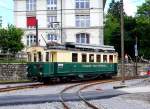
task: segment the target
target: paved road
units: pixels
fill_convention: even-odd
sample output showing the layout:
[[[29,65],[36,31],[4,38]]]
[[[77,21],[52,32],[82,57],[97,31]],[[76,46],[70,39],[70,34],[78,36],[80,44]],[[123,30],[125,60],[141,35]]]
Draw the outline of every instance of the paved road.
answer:
[[[59,94],[49,94],[45,95],[21,95],[5,96],[1,96],[0,99],[0,106],[13,105],[29,104],[35,104],[49,102],[60,102]],[[127,94],[128,93],[120,92],[122,91],[111,90],[107,90],[104,92],[93,91],[81,93],[83,96],[84,97],[89,100],[100,99],[115,97],[115,96]],[[66,101],[79,101],[80,99],[77,95],[76,93],[64,93],[63,96]]]

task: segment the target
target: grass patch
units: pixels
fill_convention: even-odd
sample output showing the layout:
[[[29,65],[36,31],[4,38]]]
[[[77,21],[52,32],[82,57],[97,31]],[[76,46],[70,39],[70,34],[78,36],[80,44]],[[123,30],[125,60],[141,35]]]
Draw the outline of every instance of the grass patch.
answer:
[[[4,59],[6,60],[0,60],[0,63],[27,63],[27,61],[25,60],[8,60]]]

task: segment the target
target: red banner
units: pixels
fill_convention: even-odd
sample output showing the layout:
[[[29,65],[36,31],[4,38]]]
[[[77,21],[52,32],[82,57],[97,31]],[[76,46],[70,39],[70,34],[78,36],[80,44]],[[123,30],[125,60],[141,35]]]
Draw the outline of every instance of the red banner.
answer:
[[[36,21],[37,23],[36,18],[36,17],[27,17],[27,26],[36,26]]]

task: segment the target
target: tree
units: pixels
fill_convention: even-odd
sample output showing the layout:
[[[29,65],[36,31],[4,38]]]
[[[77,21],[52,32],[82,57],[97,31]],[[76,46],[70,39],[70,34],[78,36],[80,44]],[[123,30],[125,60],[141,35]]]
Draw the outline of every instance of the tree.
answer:
[[[109,14],[113,15],[113,17],[117,18],[118,21],[120,21],[120,11],[121,13],[120,8],[120,1],[115,2],[115,0],[111,0],[113,1],[109,4],[108,14]]]
[[[138,33],[136,19],[133,17],[129,16],[125,16],[124,21],[125,21],[124,28],[125,32],[124,39],[125,44],[124,42],[125,49],[125,53],[129,55],[133,58],[135,57],[135,53],[134,46],[136,42],[135,43],[137,35],[136,33]]]
[[[139,23],[146,24],[150,24],[150,0],[144,0],[147,1],[140,6],[138,8],[136,16],[138,24]]]
[[[112,34],[116,29],[116,27],[117,29],[120,25],[117,19],[115,17],[114,18],[112,14],[107,14],[106,19],[104,30],[104,34],[105,38],[104,39],[104,43],[107,45],[111,45],[111,41],[110,40],[112,36]]]
[[[129,54],[131,57],[135,57],[134,54],[135,54],[134,51],[135,39],[137,36],[138,40],[138,44],[139,56],[143,56],[148,59],[150,59],[150,31],[149,33],[150,27],[150,0],[145,0],[145,3],[138,7],[137,13],[135,17],[127,16],[124,12],[124,28],[125,32],[124,35],[125,49],[125,53]],[[109,6],[108,12],[106,16],[106,20],[104,30],[105,40],[105,44],[113,45],[118,53],[120,57],[120,49],[121,51],[120,45],[120,41],[121,37],[120,32],[120,3],[113,0],[112,1]]]
[[[107,12],[106,18],[104,30],[104,38],[105,36],[104,40],[105,44],[110,45],[111,45],[111,41],[110,40],[112,36],[112,34],[116,29],[117,28],[121,27],[120,26],[120,2],[118,1],[119,2],[115,2],[115,0],[111,0],[113,1],[109,4],[108,14]]]
[[[2,28],[4,29],[0,29],[0,40],[1,38],[0,43],[0,48],[3,53],[7,53],[8,52],[14,54],[18,53],[17,52],[22,50],[24,46],[22,42],[21,43],[22,35],[24,34],[23,30],[19,29],[21,28],[16,28],[16,27],[12,25],[8,25],[8,27],[6,29]]]
[[[136,16],[137,25],[137,29],[139,30],[137,34],[138,36],[139,48],[138,46],[139,50],[139,55],[143,56],[148,59],[150,59],[150,31],[149,33],[150,27],[150,0],[146,0],[145,3],[144,3],[140,6],[138,8]]]
[[[121,56],[121,39],[120,22],[120,2],[118,1],[116,2],[113,0],[112,1],[109,6],[108,12],[106,16],[106,21],[104,30],[105,40],[105,44],[111,45],[115,47],[116,51],[120,54],[118,55]],[[125,38],[124,37],[125,41],[125,53],[129,54],[129,55],[133,56],[134,52],[134,38],[135,40],[133,33],[136,26],[136,22],[135,18],[129,16],[128,17],[124,11],[124,16],[125,16],[124,20],[125,26],[125,36],[124,34]]]

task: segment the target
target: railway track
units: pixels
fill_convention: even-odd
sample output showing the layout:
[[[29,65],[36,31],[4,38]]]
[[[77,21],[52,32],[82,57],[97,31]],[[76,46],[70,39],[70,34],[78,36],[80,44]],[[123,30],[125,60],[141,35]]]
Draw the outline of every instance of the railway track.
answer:
[[[0,92],[5,92],[9,91],[18,90],[29,88],[34,88],[43,86],[47,86],[41,83],[37,83],[37,84],[24,85],[20,86],[22,85],[19,86],[9,87],[4,88],[0,88]],[[136,77],[134,78],[125,78],[125,80],[138,79],[141,77]],[[121,78],[113,78],[113,80],[117,81],[121,81]],[[86,83],[88,82],[83,82]],[[48,85],[48,84],[47,83],[47,85]]]
[[[82,96],[81,91],[89,87],[100,84],[110,82],[115,82],[112,80],[108,80],[110,81],[104,81],[92,83],[85,85],[79,89],[77,93],[78,93],[78,95],[83,102],[89,107],[92,109],[105,109],[101,104],[101,108],[98,107],[89,102]]]
[[[26,85],[14,86],[12,87],[0,88],[0,93],[4,92],[8,92],[12,91],[25,89],[32,88],[36,88],[44,86],[46,86],[40,83],[37,84],[34,84]]]
[[[81,100],[82,101],[89,107],[92,109],[105,109],[103,108],[99,108],[92,104],[88,101],[85,99],[84,98],[81,94],[81,91],[89,87],[99,84],[111,82],[117,81],[115,80],[104,80],[102,81],[98,81],[100,82],[95,81],[89,82],[80,83],[73,85],[67,87],[60,92],[60,99],[62,104],[64,108],[65,109],[71,109],[67,104],[65,101],[64,97],[63,99],[63,94],[68,90],[73,89],[74,87],[83,86],[76,92],[78,96]]]
[[[64,98],[63,97],[63,93],[64,93],[68,90],[72,88],[76,87],[83,84],[84,83],[77,83],[79,84],[72,85],[68,87],[67,87],[60,92],[60,99],[62,104],[64,108],[65,109],[71,109],[69,107],[65,102]]]
[[[39,88],[37,87],[47,86],[41,83],[37,83],[37,84],[23,85],[10,87],[2,88],[0,88],[0,93],[5,92],[11,91],[24,89],[31,88]],[[62,90],[62,93],[66,91],[67,91],[67,89],[70,89],[76,86],[77,85],[73,86],[69,87],[71,88],[67,87],[69,88]],[[120,81],[122,79],[118,78],[115,78],[112,80],[116,81]],[[138,77],[134,78],[126,78],[126,80],[134,79],[138,79]],[[88,83],[90,82],[83,82],[85,83],[80,83],[80,85],[83,84]]]

